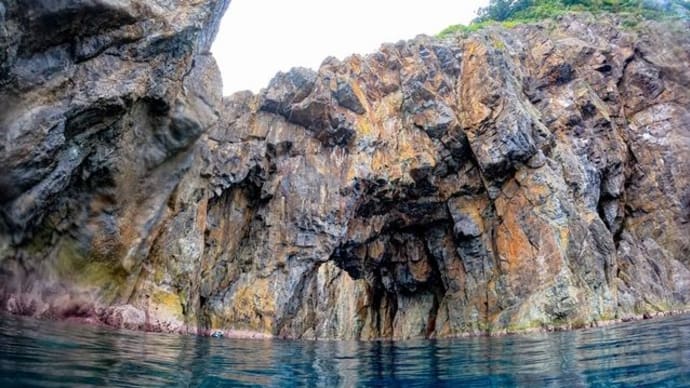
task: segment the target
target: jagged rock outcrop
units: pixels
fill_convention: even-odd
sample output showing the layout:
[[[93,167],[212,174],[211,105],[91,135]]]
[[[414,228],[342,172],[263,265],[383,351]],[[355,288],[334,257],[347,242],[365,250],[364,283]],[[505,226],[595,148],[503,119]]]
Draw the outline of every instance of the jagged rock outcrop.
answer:
[[[190,33],[167,32],[176,43],[155,44],[151,34],[118,42],[114,31],[96,39],[76,38],[72,40],[115,42],[83,63],[67,55],[75,67],[88,66],[64,85],[53,75],[27,88],[43,98],[65,97],[57,113],[43,112],[47,103],[22,91],[16,59],[4,62],[3,94],[15,93],[16,105],[33,109],[1,114],[7,140],[2,143],[3,183],[2,307],[13,312],[43,316],[87,316],[118,326],[169,331],[224,330],[299,338],[403,338],[503,332],[559,326],[576,327],[640,314],[686,308],[690,302],[690,38],[688,24],[646,22],[631,29],[613,16],[570,15],[561,19],[507,29],[492,26],[469,36],[442,40],[426,37],[384,46],[372,55],[326,60],[318,71],[297,68],[277,75],[259,95],[243,92],[220,100],[207,48],[222,3],[208,2],[195,11],[174,11],[188,16]],[[142,81],[117,82],[109,65],[116,57],[123,66],[141,66]],[[29,57],[27,63],[52,63],[52,45],[31,50],[51,60]],[[121,105],[102,102],[115,92]],[[16,52],[33,44],[12,43]],[[56,128],[50,117],[65,118]],[[111,85],[99,94],[98,84]]]
[[[0,2],[0,196],[0,299],[2,308],[12,312],[50,317],[97,315],[106,320],[133,309],[125,306],[137,289],[137,280],[150,265],[146,260],[171,211],[171,197],[179,191],[179,181],[193,165],[199,137],[218,120],[221,101],[220,74],[208,50],[228,0],[188,1],[88,0],[27,2],[4,0]]]

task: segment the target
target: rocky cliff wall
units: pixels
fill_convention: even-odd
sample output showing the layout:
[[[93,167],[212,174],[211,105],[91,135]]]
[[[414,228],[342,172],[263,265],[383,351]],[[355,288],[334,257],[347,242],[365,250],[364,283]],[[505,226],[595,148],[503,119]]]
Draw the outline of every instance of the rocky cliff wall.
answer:
[[[187,1],[89,0],[37,0],[28,2],[7,0],[0,1],[0,174],[0,307],[12,312],[46,317],[93,316],[116,321],[121,313],[105,307],[122,305],[136,293],[137,280],[150,264],[146,261],[170,211],[170,201],[185,173],[192,168],[199,137],[218,121],[221,99],[220,74],[208,51],[228,0]],[[142,312],[125,308],[127,316]]]
[[[27,44],[45,22],[6,24],[2,42],[12,48],[3,62],[2,101],[12,102],[3,112],[2,185],[3,242],[0,248],[1,306],[11,312],[47,317],[81,317],[119,326],[152,330],[204,332],[211,329],[299,338],[404,338],[511,332],[534,328],[576,327],[648,313],[683,309],[690,304],[690,43],[688,24],[646,22],[631,29],[614,17],[579,15],[511,29],[491,27],[465,37],[440,40],[425,37],[383,46],[372,55],[326,60],[318,71],[297,68],[277,75],[259,95],[241,92],[220,101],[218,75],[206,51],[223,2],[203,2],[196,8],[132,7],[142,14],[123,16],[121,24],[92,38],[78,27],[61,31],[73,39]],[[77,59],[81,42],[109,42],[84,61]],[[42,78],[29,85],[20,74],[33,66]],[[115,2],[84,1],[88,6],[122,11]],[[26,16],[10,3],[4,15],[9,21]]]

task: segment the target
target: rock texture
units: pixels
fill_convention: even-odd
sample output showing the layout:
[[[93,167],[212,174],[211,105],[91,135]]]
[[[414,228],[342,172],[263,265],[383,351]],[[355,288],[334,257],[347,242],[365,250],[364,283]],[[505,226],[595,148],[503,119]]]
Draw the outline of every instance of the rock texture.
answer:
[[[80,12],[40,8],[30,12],[5,1],[2,65],[2,163],[3,242],[0,248],[0,307],[18,313],[47,317],[86,316],[112,325],[153,330],[257,334],[299,338],[405,338],[512,332],[535,328],[576,327],[637,315],[686,308],[690,302],[690,25],[649,22],[627,29],[613,16],[578,15],[511,29],[491,27],[466,37],[439,40],[426,37],[384,46],[372,55],[326,60],[318,71],[297,68],[277,75],[259,95],[243,92],[220,100],[218,75],[206,50],[224,3],[210,1],[164,10],[164,4],[120,8],[120,1],[84,1]],[[46,23],[39,15],[70,15],[81,24],[95,7],[104,7],[119,16],[86,28],[69,27],[56,36],[72,38],[38,43]]]
[[[127,302],[137,294],[138,280],[153,264],[148,261],[155,249],[157,239],[176,205],[172,197],[183,195],[180,182],[193,165],[199,137],[218,120],[221,101],[220,74],[208,51],[227,0],[188,1],[88,0],[39,0],[28,2],[5,0],[0,1],[0,280],[0,307],[12,312],[48,317],[99,315],[105,322],[145,322],[146,314]],[[151,304],[169,300],[167,295],[152,294]]]

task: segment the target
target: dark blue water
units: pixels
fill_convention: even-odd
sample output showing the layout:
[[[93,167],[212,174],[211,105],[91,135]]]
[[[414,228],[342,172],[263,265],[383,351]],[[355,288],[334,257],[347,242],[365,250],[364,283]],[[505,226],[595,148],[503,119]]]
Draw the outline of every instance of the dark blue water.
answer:
[[[582,386],[690,386],[690,316],[685,315],[579,331],[494,338],[473,338],[449,340],[396,342],[312,342],[304,341],[219,339],[118,331],[105,328],[33,320],[0,315],[0,386],[232,386],[248,385],[371,386],[535,386],[577,387]]]

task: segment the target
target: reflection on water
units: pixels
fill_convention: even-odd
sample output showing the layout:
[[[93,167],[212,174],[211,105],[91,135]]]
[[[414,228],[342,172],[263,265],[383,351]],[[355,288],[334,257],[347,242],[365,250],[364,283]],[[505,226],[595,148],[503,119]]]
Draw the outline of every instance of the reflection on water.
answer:
[[[20,385],[67,386],[93,385],[102,386],[161,386],[286,385],[295,383],[320,386],[389,385],[416,385],[511,386],[637,386],[645,384],[656,386],[690,386],[690,316],[685,315],[581,331],[494,338],[473,338],[431,341],[387,342],[323,342],[219,339],[117,331],[105,328],[37,321],[9,316],[0,316],[0,386]]]

